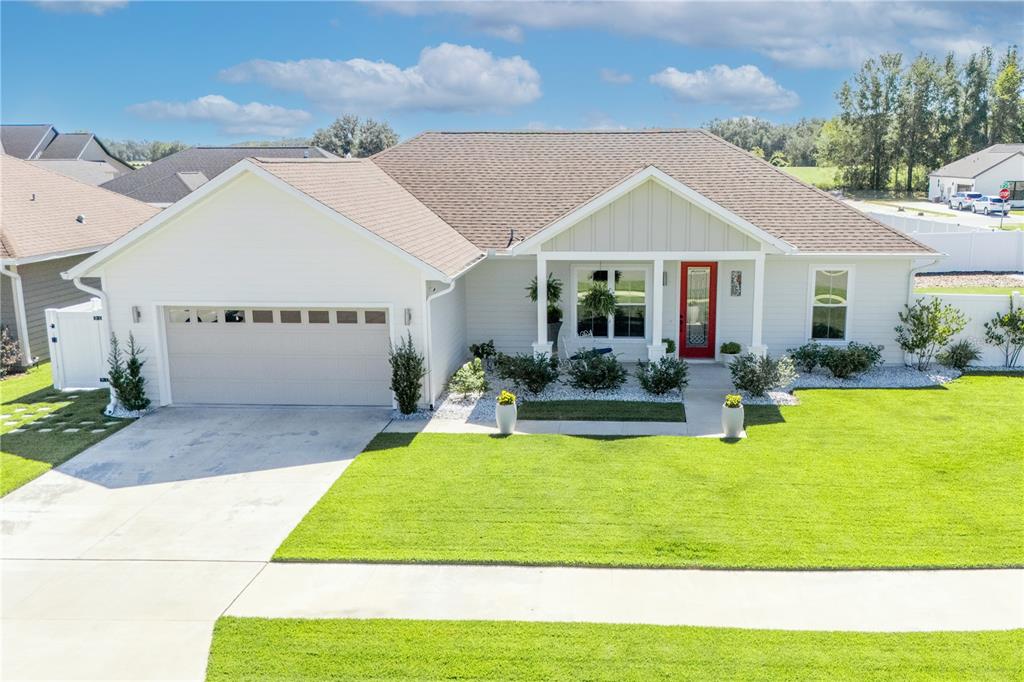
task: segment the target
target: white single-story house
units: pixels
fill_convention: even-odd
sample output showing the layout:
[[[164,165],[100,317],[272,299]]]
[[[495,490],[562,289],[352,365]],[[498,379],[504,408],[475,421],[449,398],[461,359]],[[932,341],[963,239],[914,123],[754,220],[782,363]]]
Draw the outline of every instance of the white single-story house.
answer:
[[[391,404],[387,347],[409,336],[428,362],[422,401],[432,404],[467,354],[467,344],[493,339],[500,352],[551,354],[545,286],[534,303],[526,291],[533,277],[543,283],[551,273],[563,283],[560,353],[587,347],[611,347],[625,362],[660,358],[670,338],[681,357],[714,362],[721,343],[733,340],[752,352],[779,354],[814,337],[828,343],[858,341],[884,345],[886,362],[903,362],[892,330],[911,291],[913,268],[934,262],[940,254],[703,130],[629,132],[425,133],[368,159],[245,159],[64,274],[65,278],[100,277],[110,327],[122,339],[130,333],[147,349],[146,375],[156,404],[185,403],[327,404]],[[596,282],[605,283],[619,302],[614,314],[596,319],[577,309],[576,299]]]
[[[1024,207],[1024,143],[997,144],[957,160],[929,173],[929,200],[946,202],[951,195],[957,192],[978,192],[984,195],[997,196],[1004,186],[1011,191],[1010,203],[1013,208]]]
[[[48,359],[50,353],[45,316],[46,308],[59,308],[88,301],[91,295],[61,278],[62,273],[157,213],[156,208],[5,154],[0,156],[0,175],[2,195],[0,216],[0,321],[20,343],[23,364]]]

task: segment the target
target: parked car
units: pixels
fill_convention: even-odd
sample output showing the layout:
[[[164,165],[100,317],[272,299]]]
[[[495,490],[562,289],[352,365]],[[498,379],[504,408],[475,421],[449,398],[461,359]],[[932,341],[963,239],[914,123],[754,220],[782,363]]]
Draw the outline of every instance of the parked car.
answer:
[[[972,202],[971,208],[974,213],[995,214],[1000,214],[1004,216],[1009,215],[1009,203],[1001,198],[996,196],[982,196]]]
[[[947,203],[950,209],[964,210],[966,208],[971,208],[973,202],[983,196],[981,193],[975,192],[958,192],[951,195]]]

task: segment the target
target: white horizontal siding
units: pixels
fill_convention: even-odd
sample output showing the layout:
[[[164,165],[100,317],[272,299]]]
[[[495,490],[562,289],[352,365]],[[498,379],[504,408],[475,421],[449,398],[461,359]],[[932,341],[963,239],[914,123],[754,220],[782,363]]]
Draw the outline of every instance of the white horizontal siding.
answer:
[[[702,208],[653,181],[648,181],[549,240],[541,248],[548,251],[758,251],[761,245],[755,239],[728,225]]]
[[[717,319],[716,347],[726,342],[739,342],[745,351],[752,342],[753,316],[753,287],[754,283],[753,272],[754,265],[752,261],[723,261],[718,263],[717,302],[716,321]],[[731,271],[740,271],[741,279],[740,296],[731,296]]]
[[[537,305],[529,300],[526,289],[536,273],[536,263],[533,257],[514,258],[491,258],[470,270],[465,276],[466,284],[466,323],[468,343],[476,343],[493,339],[497,350],[506,353],[530,353],[536,338]],[[563,300],[567,294],[568,280],[561,278],[566,288],[563,293]]]
[[[907,298],[908,277],[911,264],[909,260],[867,259],[840,259],[824,257],[819,261],[768,256],[766,264],[765,301],[763,337],[770,353],[776,355],[808,341],[807,323],[809,314],[809,279],[812,267],[823,265],[853,267],[854,281],[851,295],[853,299],[848,320],[849,340],[884,346],[883,358],[886,363],[902,363],[904,357],[895,342],[894,329]]]
[[[464,277],[455,281],[453,290],[431,301],[431,390],[430,401],[436,400],[445,387],[448,380],[458,367],[466,361],[468,354],[466,315],[466,282]],[[438,284],[438,290],[443,290],[448,285]]]

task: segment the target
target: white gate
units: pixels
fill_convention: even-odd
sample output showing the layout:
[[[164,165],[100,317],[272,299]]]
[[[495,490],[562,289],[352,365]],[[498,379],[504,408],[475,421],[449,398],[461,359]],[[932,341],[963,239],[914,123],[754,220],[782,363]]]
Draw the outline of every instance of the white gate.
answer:
[[[58,309],[46,309],[45,314],[54,388],[60,389],[89,389],[106,387],[107,370],[104,355],[104,327],[102,319],[104,312],[99,298],[93,298],[89,302]]]

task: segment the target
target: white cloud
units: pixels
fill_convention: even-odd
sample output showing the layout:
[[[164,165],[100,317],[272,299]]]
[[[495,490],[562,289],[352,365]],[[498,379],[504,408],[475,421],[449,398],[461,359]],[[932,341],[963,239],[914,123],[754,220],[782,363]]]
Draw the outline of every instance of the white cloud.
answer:
[[[294,133],[302,126],[310,122],[312,115],[304,110],[292,109],[255,102],[240,104],[222,96],[210,94],[187,102],[150,101],[129,106],[127,111],[145,118],[196,121],[214,123],[224,134],[245,135],[252,134],[278,136],[286,136]]]
[[[667,89],[681,100],[710,104],[727,104],[738,108],[759,111],[774,111],[793,108],[799,103],[799,97],[795,92],[786,89],[754,65],[745,65],[734,68],[720,64],[703,71],[683,72],[671,66],[649,77],[651,82]]]
[[[633,76],[628,73],[620,72],[616,70],[608,68],[602,68],[599,72],[601,80],[608,83],[620,85],[632,83],[633,81]]]
[[[506,34],[517,41],[523,40],[523,29],[548,30],[571,29],[594,29],[632,36],[651,37],[688,46],[722,49],[751,49],[784,65],[805,68],[857,66],[868,58],[888,50],[911,52],[921,49],[940,53],[948,49],[963,50],[967,43],[963,38],[992,44],[991,12],[1001,17],[999,35],[1021,35],[1024,25],[1021,14],[1005,10],[1020,6],[1011,2],[990,4],[987,17],[977,4],[946,2],[638,2],[545,2],[494,2],[434,2],[374,4],[378,8],[407,15],[448,14],[465,16],[472,28],[495,35]]]
[[[355,108],[373,110],[473,111],[503,109],[533,102],[541,96],[540,76],[527,60],[520,57],[496,58],[487,50],[444,43],[435,47],[423,48],[415,65],[403,68],[390,63],[356,58],[347,60],[307,59],[292,61],[251,60],[221,71],[222,80],[234,83],[257,81],[279,90],[302,92],[309,99],[327,108]]]
[[[36,0],[32,3],[42,9],[55,12],[88,14],[99,16],[116,9],[120,9],[128,5],[128,0]]]

